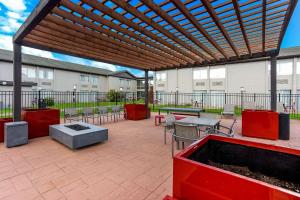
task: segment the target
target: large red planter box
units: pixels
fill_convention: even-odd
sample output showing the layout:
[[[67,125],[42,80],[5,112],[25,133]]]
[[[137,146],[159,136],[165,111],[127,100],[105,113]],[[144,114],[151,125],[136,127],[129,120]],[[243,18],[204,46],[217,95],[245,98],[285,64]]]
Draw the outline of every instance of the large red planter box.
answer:
[[[4,142],[4,124],[8,122],[12,122],[14,120],[11,118],[0,118],[0,142]]]
[[[147,109],[145,105],[141,104],[125,104],[124,107],[126,115],[126,119],[131,120],[139,120],[146,119],[147,117]],[[148,107],[148,112],[150,116],[150,110]]]
[[[246,110],[242,112],[242,136],[261,138],[267,139],[276,140],[279,138],[279,114],[276,112],[265,110]]]
[[[56,124],[60,124],[60,110],[56,109],[26,109],[22,111],[22,120],[28,122],[29,134],[29,139],[39,137],[48,136],[49,134],[49,126],[52,125]]]
[[[181,152],[174,157],[173,168],[173,198],[185,200],[194,200],[198,199],[209,200],[284,200],[300,200],[300,193],[296,192],[272,185],[268,183],[254,179],[235,173],[212,166],[208,164],[211,161],[229,165],[242,166],[247,167],[251,170],[257,173],[262,172],[268,176],[275,176],[280,179],[288,179],[300,183],[300,150],[291,149],[282,147],[240,140],[236,139],[210,135],[193,144],[185,150]]]

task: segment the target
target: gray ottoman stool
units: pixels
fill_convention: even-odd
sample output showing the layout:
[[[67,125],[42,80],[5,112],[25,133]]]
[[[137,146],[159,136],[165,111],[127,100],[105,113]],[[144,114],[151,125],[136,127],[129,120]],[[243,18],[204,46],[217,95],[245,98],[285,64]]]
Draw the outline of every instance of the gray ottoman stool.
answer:
[[[4,142],[7,148],[8,147],[13,147],[25,144],[29,143],[28,142],[28,123],[24,121],[19,121],[21,122],[15,122],[5,123],[4,130]]]

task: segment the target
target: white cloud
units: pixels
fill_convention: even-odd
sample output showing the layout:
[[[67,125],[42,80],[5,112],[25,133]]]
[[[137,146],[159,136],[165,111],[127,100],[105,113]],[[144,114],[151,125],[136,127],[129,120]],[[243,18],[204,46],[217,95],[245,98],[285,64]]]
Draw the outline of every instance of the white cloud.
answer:
[[[117,66],[115,65],[105,63],[93,61],[90,61],[90,64],[88,65],[99,68],[107,69],[111,71],[117,71]]]
[[[15,11],[24,11],[26,8],[24,0],[0,0],[0,4],[3,4],[8,10]]]
[[[37,49],[35,49],[27,47],[22,47],[22,53],[33,55],[37,56],[42,57],[53,59],[54,59],[54,57],[52,53],[50,52]]]
[[[0,34],[0,48],[2,49],[11,50],[13,49],[12,40],[12,36],[11,36]]]
[[[0,29],[4,32],[9,33],[13,33],[18,30],[21,25],[20,21],[19,23],[17,19],[11,18],[10,18],[6,19],[7,20],[1,22],[0,25]]]

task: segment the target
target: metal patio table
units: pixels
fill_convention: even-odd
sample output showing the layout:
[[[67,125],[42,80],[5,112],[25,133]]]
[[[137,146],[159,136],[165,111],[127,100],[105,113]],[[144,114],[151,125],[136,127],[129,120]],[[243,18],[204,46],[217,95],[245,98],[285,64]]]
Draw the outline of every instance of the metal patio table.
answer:
[[[220,121],[219,119],[205,118],[189,117],[179,120],[175,121],[178,122],[182,124],[191,124],[199,126],[206,126],[211,128],[215,128],[219,129]]]
[[[200,117],[200,113],[205,111],[204,109],[198,108],[184,108],[168,107],[161,107],[163,108],[159,108],[158,111],[160,116],[160,112],[163,111],[167,111],[167,115],[168,114],[171,112],[186,113],[197,113],[198,118]]]

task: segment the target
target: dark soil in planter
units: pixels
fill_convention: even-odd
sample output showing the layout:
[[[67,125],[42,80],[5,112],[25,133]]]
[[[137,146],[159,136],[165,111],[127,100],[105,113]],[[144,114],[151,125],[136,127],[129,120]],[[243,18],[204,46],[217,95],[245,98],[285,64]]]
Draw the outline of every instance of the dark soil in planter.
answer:
[[[78,124],[75,124],[71,125],[65,125],[65,127],[69,128],[76,131],[80,131],[90,129],[89,127],[83,126]]]
[[[265,176],[264,174],[257,172],[253,172],[246,167],[235,166],[233,165],[229,165],[217,163],[214,162],[209,160],[208,163],[211,167],[212,166],[229,171],[242,175],[258,180],[277,186],[300,193],[300,184],[291,182],[289,181],[281,180],[277,178],[268,176]]]
[[[188,159],[216,167],[242,175],[258,180],[293,191],[300,193],[300,156],[269,150],[248,146],[247,146],[214,140],[210,140],[205,144],[203,145],[190,155]]]

